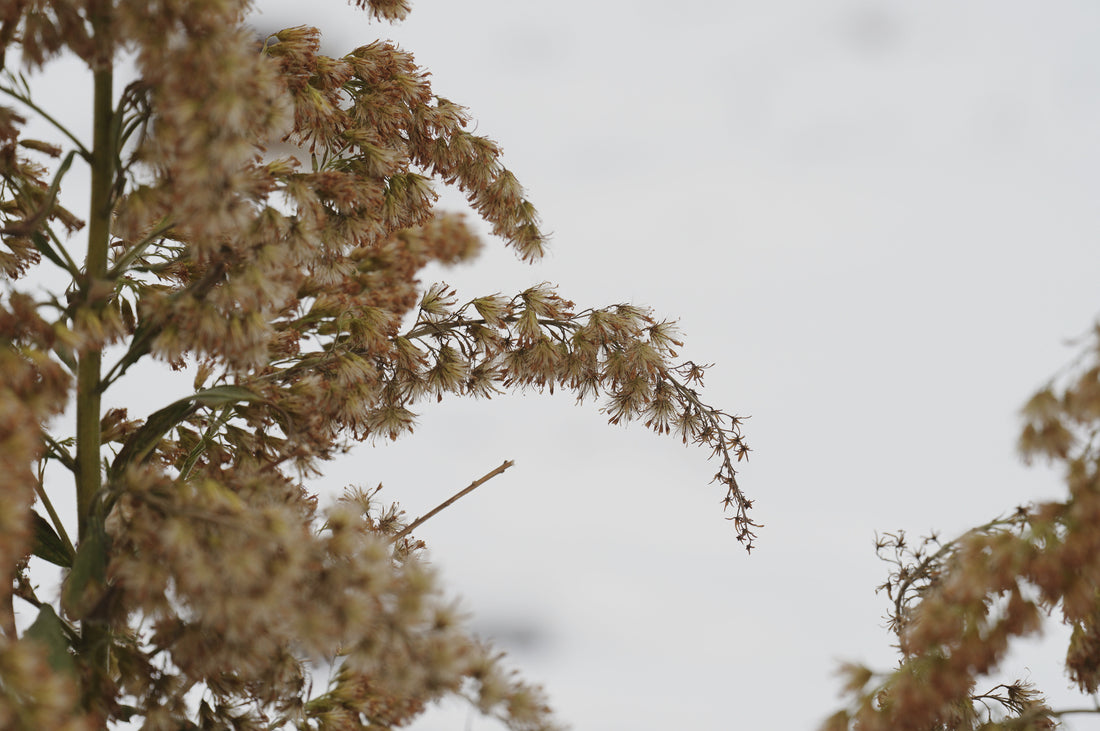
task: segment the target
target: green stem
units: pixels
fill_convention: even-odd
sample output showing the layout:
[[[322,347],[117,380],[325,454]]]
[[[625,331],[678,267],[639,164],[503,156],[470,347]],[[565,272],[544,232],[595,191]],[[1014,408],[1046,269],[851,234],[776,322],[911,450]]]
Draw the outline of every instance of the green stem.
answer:
[[[113,120],[113,67],[108,25],[100,5],[98,13],[93,13],[93,24],[101,41],[102,55],[93,66],[94,84],[93,113],[93,146],[91,156],[91,189],[88,226],[88,243],[79,306],[93,317],[101,316],[104,306],[101,283],[107,279],[111,213],[115,171],[115,145],[112,134]],[[101,519],[95,515],[96,502],[103,485],[101,461],[101,396],[102,344],[94,344],[80,354],[77,369],[76,427],[76,491],[78,518],[78,552],[103,550],[95,536],[102,532]],[[105,728],[110,699],[103,696],[102,691],[110,670],[111,631],[101,618],[90,615],[81,620],[80,655],[86,663],[88,674],[82,683],[81,704],[86,712],[100,720],[95,724]],[[105,560],[93,556],[92,561]]]
[[[105,279],[107,273],[114,153],[111,133],[113,114],[113,72],[109,65],[94,71],[94,143],[91,158],[91,194],[88,229],[88,249],[85,263],[84,306],[96,312],[102,308],[102,303],[89,301],[95,281]],[[77,374],[77,476],[78,536],[81,541],[86,537],[95,497],[102,486],[100,459],[101,374],[102,356],[101,348],[93,348],[81,354]]]
[[[100,317],[105,307],[104,284],[107,280],[112,206],[115,195],[116,143],[112,133],[115,115],[113,85],[114,43],[113,0],[87,0],[87,12],[96,45],[94,56],[89,62],[94,79],[93,114],[93,141],[90,159],[90,197],[88,217],[88,246],[78,306],[94,317]],[[93,569],[106,566],[106,542],[103,538],[102,516],[97,515],[96,506],[103,484],[101,449],[102,344],[94,343],[80,354],[77,368],[76,449],[76,497],[78,517],[78,544],[74,567],[83,554],[85,563]],[[97,608],[82,608],[78,654],[85,671],[81,673],[81,705],[96,727],[106,728],[114,698],[108,692],[111,662],[111,630],[109,617],[97,614]]]

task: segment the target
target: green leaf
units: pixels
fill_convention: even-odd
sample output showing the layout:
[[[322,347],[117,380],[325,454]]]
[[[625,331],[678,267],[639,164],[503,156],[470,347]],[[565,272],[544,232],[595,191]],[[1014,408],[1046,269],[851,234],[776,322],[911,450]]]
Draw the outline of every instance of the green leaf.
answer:
[[[43,604],[36,619],[27,630],[25,636],[45,646],[47,653],[47,659],[51,667],[56,671],[76,676],[76,670],[75,663],[69,651],[70,647],[64,624],[50,604]]]
[[[176,402],[151,414],[143,426],[130,436],[112,463],[111,473],[115,476],[119,475],[126,466],[144,461],[164,436],[170,430],[197,410],[197,405],[193,404],[189,398]]]
[[[106,539],[100,526],[93,525],[77,548],[71,571],[64,581],[62,592],[62,603],[68,616],[80,620],[93,610],[100,601],[106,591],[106,574],[107,562]]]
[[[43,438],[47,445],[47,450],[44,456],[48,459],[55,459],[61,462],[66,468],[75,473],[76,469],[75,460],[67,448],[75,441],[70,437],[59,442],[53,439],[49,434],[43,433]]]
[[[69,551],[50,523],[36,512],[32,511],[32,516],[34,532],[34,542],[33,555],[63,568],[71,568],[73,564],[73,556]]]
[[[58,254],[53,248],[44,234],[40,231],[31,232],[30,238],[36,250],[50,261],[59,267],[68,271],[71,271],[68,265]]]
[[[151,414],[143,426],[128,439],[112,463],[111,474],[118,476],[126,465],[144,461],[164,436],[173,428],[181,423],[201,406],[214,407],[259,400],[260,396],[249,390],[239,386],[229,385],[222,385],[203,390],[175,402]]]
[[[54,343],[53,350],[58,357],[74,374],[77,370],[77,361],[75,356],[70,348],[59,340]]]
[[[260,396],[245,388],[233,385],[221,385],[198,392],[189,398],[194,401],[204,406],[219,406],[241,402],[249,402],[259,400]]]

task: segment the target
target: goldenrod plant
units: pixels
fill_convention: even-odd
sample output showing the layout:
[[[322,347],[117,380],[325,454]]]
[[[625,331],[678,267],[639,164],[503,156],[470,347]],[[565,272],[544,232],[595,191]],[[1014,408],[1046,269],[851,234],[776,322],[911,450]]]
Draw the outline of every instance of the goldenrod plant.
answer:
[[[0,595],[0,727],[30,729],[381,729],[405,725],[442,696],[457,695],[516,730],[555,728],[543,694],[503,668],[498,654],[469,633],[420,554],[424,547],[399,509],[360,488],[327,502],[309,490],[309,479],[352,442],[402,436],[413,429],[416,403],[448,395],[487,398],[502,390],[570,390],[579,400],[601,399],[611,422],[634,420],[712,450],[733,530],[750,549],[756,528],[733,468],[747,453],[738,418],[704,404],[697,391],[705,368],[679,359],[675,327],[634,305],[579,309],[548,285],[464,299],[445,285],[422,286],[417,275],[427,264],[469,261],[482,243],[462,215],[435,210],[438,186],[454,186],[498,237],[525,260],[537,260],[547,244],[535,210],[491,139],[471,132],[467,110],[438,94],[408,51],[372,39],[338,59],[321,54],[318,30],[300,26],[259,38],[245,24],[246,0],[6,0],[1,4],[0,245],[0,560],[11,578]],[[144,413],[105,407],[105,395],[132,387],[134,366],[146,360],[194,375],[193,394],[167,403],[147,392]],[[79,58],[95,81],[91,108],[47,109],[36,94],[40,69],[63,55]],[[405,0],[358,0],[363,11],[379,22],[400,20],[410,10]],[[79,214],[60,192],[72,176],[90,175],[90,202]],[[33,567],[42,560],[62,568],[62,587],[37,586]],[[43,295],[43,268],[60,272],[68,285]],[[28,140],[22,131],[31,117],[54,136]],[[72,131],[74,119],[93,122],[91,140]],[[509,467],[507,460],[469,489]]]
[[[913,543],[901,532],[884,534],[878,541],[879,554],[893,567],[881,589],[890,598],[889,627],[895,636],[900,657],[897,669],[878,672],[856,662],[843,666],[849,704],[824,723],[823,731],[1037,730],[1058,728],[1066,718],[1100,714],[1094,699],[1100,687],[1100,327],[1081,341],[1079,356],[1030,399],[1022,409],[1024,424],[1017,444],[1024,460],[1045,460],[1061,468],[1066,489],[1063,499],[1024,506],[947,541],[933,535]],[[1064,664],[1069,681],[1088,699],[1077,706],[1053,708],[1039,688],[1026,679],[998,683],[997,676],[1026,677],[1026,668],[1005,666],[1008,653],[1020,639],[1037,634],[1050,621],[1060,621],[1071,629]]]

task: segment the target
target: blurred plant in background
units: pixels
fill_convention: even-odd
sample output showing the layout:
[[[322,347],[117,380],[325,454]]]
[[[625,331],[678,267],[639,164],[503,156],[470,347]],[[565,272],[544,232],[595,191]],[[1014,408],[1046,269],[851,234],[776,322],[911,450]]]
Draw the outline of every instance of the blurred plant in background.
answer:
[[[601,398],[612,423],[634,419],[712,450],[738,537],[751,549],[754,527],[733,468],[747,453],[738,418],[705,405],[696,393],[704,368],[677,359],[675,328],[633,305],[579,310],[548,285],[461,302],[445,284],[422,287],[416,277],[425,264],[468,261],[481,244],[460,215],[434,212],[433,179],[461,189],[476,212],[525,260],[538,259],[546,243],[534,210],[491,139],[468,132],[465,109],[435,94],[411,55],[384,41],[367,44],[338,59],[320,55],[318,31],[298,26],[258,40],[243,23],[244,0],[11,0],[0,7],[0,43],[7,70],[0,86],[10,105],[0,108],[0,339],[0,465],[0,559],[12,575],[0,599],[0,727],[41,729],[99,728],[125,722],[145,728],[387,728],[405,724],[442,696],[457,693],[516,730],[553,726],[542,693],[503,670],[497,654],[469,634],[418,554],[423,547],[398,509],[355,487],[333,506],[321,507],[305,481],[355,439],[396,438],[412,429],[416,402],[449,394],[488,398],[503,389],[569,389],[580,399]],[[94,77],[93,107],[64,113],[91,116],[94,137],[88,145],[35,99],[35,71],[62,53],[82,58]],[[194,372],[194,393],[168,404],[146,393],[149,414],[104,407],[104,394],[128,388],[127,374],[144,358]],[[61,206],[58,192],[80,162],[90,169],[91,197],[85,221]],[[31,556],[64,569],[62,591],[44,594],[29,575]],[[44,297],[23,286],[40,266],[57,268],[69,285]],[[409,10],[404,0],[359,0],[374,19],[398,20]],[[20,137],[31,114],[57,132],[50,142]],[[38,617],[25,629],[16,625],[15,599],[33,605]],[[55,505],[72,499],[78,525],[66,527]],[[330,669],[329,687],[315,691],[310,666]],[[138,80],[116,90],[116,71],[123,64]],[[61,417],[74,404],[75,429]],[[509,467],[507,461],[469,489]]]
[[[1053,729],[1065,716],[1100,713],[1095,702],[1079,708],[1053,709],[1034,685],[1019,680],[987,688],[979,684],[1000,667],[1014,640],[1040,632],[1044,618],[1057,613],[1072,630],[1064,664],[1068,677],[1081,692],[1094,697],[1100,687],[1100,328],[1099,324],[1085,341],[1078,358],[1034,395],[1023,408],[1024,425],[1018,444],[1025,460],[1045,459],[1062,467],[1067,489],[1065,500],[1018,507],[1014,513],[974,528],[954,540],[944,541],[933,535],[913,546],[903,533],[886,534],[877,542],[880,555],[894,567],[882,587],[892,601],[888,625],[897,638],[901,662],[893,672],[877,673],[856,663],[843,667],[851,707],[836,713],[824,725],[823,730],[858,729],[862,731],[956,729]]]

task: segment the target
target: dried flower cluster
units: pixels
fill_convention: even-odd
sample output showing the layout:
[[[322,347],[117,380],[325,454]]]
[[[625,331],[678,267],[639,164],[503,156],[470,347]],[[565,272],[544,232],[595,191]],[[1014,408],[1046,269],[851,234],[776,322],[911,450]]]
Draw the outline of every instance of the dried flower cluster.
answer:
[[[863,731],[957,729],[1049,729],[1058,727],[1060,719],[1069,715],[1100,713],[1096,707],[1053,709],[1030,683],[1018,681],[982,690],[978,683],[1000,667],[1013,640],[1040,632],[1043,618],[1056,612],[1072,631],[1065,662],[1067,675],[1082,693],[1095,694],[1100,688],[1100,499],[1100,323],[1082,350],[1081,358],[1026,403],[1019,447],[1025,459],[1043,458],[1063,466],[1068,492],[1064,500],[1018,508],[1013,514],[975,528],[951,541],[941,542],[934,536],[911,547],[903,533],[885,535],[879,542],[879,551],[895,568],[882,588],[891,597],[890,627],[897,637],[901,660],[895,671],[879,675],[857,664],[843,668],[852,705],[829,718],[824,730],[857,729]]]
[[[754,525],[733,468],[747,453],[737,418],[700,402],[701,365],[678,361],[673,326],[630,304],[579,310],[548,285],[461,302],[445,284],[423,288],[416,277],[427,264],[469,260],[481,244],[461,215],[435,212],[434,182],[456,186],[496,234],[526,260],[538,259],[546,243],[534,209],[492,140],[469,132],[465,109],[435,94],[411,55],[385,42],[370,43],[339,59],[321,55],[318,31],[300,26],[257,40],[243,23],[245,0],[13,0],[0,6],[0,51],[32,72],[63,52],[82,58],[94,77],[93,139],[87,144],[37,103],[27,77],[6,71],[0,89],[14,107],[0,107],[0,463],[7,477],[0,495],[0,556],[13,580],[0,599],[0,728],[102,728],[126,721],[148,729],[219,728],[381,729],[404,725],[445,694],[459,694],[514,729],[550,729],[554,723],[539,691],[503,671],[499,657],[467,632],[425,563],[400,511],[355,488],[333,507],[321,508],[303,481],[353,440],[398,437],[412,428],[416,403],[446,395],[488,397],[505,389],[568,389],[580,399],[601,398],[612,423],[631,419],[712,449],[738,537],[751,549]],[[129,369],[146,357],[195,370],[194,394],[144,414],[103,408],[103,394],[126,386]],[[87,225],[57,202],[74,162],[92,171]],[[67,290],[33,300],[18,285],[39,266],[54,266],[71,278]],[[65,569],[59,607],[34,586],[27,569],[32,556]],[[67,471],[75,482],[78,525],[72,538],[52,502],[72,488],[54,482]],[[377,20],[401,19],[409,9],[405,0],[360,0]],[[20,136],[30,113],[54,126],[61,146]],[[138,80],[116,93],[113,69],[124,51],[136,66]],[[21,634],[15,623],[14,599],[34,606],[38,619]],[[51,420],[73,401],[76,433],[53,433]],[[88,241],[83,261],[69,252],[77,231]],[[318,667],[330,670],[327,688],[313,689]]]

